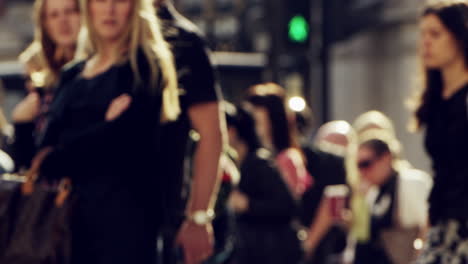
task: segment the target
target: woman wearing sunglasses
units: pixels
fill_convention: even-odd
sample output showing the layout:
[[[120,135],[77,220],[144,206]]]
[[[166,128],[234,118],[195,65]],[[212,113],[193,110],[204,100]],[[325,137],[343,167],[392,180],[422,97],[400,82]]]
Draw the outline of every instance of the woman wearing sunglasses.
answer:
[[[380,129],[371,129],[360,135],[357,159],[357,164],[362,180],[374,188],[366,194],[370,205],[370,238],[367,242],[357,244],[355,263],[364,264],[368,263],[379,264],[409,263],[416,257],[415,242],[421,234],[427,223],[427,199],[430,187],[426,180],[426,175],[418,170],[412,170],[402,169],[398,166],[397,143],[395,139],[390,133]]]

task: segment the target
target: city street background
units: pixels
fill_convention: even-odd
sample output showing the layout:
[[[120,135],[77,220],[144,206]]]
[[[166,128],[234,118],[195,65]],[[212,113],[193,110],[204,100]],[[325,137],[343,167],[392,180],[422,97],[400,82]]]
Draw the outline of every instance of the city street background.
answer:
[[[325,121],[340,119],[352,122],[361,113],[373,109],[383,111],[394,121],[398,136],[401,140],[406,156],[416,167],[429,171],[430,166],[422,146],[421,134],[409,134],[407,127],[411,114],[404,103],[418,87],[419,62],[417,53],[419,8],[422,1],[418,0],[319,0],[315,1],[293,0],[175,0],[176,7],[201,28],[215,52],[213,58],[218,67],[225,97],[232,101],[238,100],[249,85],[265,81],[277,81],[286,88],[290,96],[300,96],[305,98],[315,117],[315,128]],[[8,116],[13,106],[25,94],[20,77],[24,69],[17,61],[18,56],[31,41],[33,36],[32,17],[32,0],[0,0],[0,75],[6,89],[6,97],[1,101]],[[309,30],[302,36],[304,28]]]

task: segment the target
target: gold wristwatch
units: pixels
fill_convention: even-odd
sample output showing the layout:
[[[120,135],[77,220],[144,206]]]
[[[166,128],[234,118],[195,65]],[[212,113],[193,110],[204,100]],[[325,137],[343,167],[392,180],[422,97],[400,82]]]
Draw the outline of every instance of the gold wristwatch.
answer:
[[[215,217],[215,215],[214,210],[210,209],[206,210],[199,210],[195,211],[188,215],[187,219],[191,221],[197,225],[203,226],[204,225],[211,223]]]

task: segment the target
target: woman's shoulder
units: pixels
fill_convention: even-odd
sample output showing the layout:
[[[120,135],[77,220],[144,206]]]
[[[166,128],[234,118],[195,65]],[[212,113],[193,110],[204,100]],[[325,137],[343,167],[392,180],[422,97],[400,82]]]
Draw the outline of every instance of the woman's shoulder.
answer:
[[[86,63],[86,61],[84,60],[81,60],[77,61],[73,61],[65,65],[61,72],[61,78],[60,76],[61,81],[66,81],[71,79],[75,77],[82,72]]]
[[[85,61],[74,61],[65,65],[62,69],[59,76],[58,82],[54,85],[54,89],[52,90],[55,95],[55,97],[62,93],[63,93],[64,89],[65,86],[69,86],[70,81],[76,78],[82,71],[84,67],[85,63]]]

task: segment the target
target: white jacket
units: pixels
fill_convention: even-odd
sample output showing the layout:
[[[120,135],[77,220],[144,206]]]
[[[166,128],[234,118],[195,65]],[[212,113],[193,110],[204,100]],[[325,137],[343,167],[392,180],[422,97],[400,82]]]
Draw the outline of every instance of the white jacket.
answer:
[[[426,172],[412,168],[405,168],[400,170],[399,175],[397,194],[398,200],[398,217],[400,225],[405,228],[414,227],[418,226],[422,227],[427,225],[428,217],[428,211],[429,207],[428,203],[428,199],[433,183],[432,179]]]

